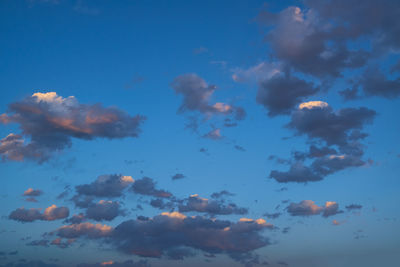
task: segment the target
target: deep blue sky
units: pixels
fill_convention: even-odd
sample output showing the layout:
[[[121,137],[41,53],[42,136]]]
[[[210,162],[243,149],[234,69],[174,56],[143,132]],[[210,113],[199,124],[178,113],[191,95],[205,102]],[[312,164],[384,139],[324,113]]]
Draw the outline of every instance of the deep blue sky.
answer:
[[[400,259],[399,203],[400,126],[399,122],[400,72],[400,4],[396,1],[230,1],[155,1],[5,0],[0,2],[0,183],[1,189],[0,266],[101,266],[102,262],[114,261],[113,266],[262,266],[267,263],[271,266],[397,266]],[[62,227],[95,227],[100,224],[110,230],[103,235],[98,232],[88,236],[88,228],[72,235],[63,234]],[[92,197],[86,206],[78,206],[76,198]],[[80,212],[84,218],[80,223],[67,219]],[[54,214],[46,214],[45,209],[55,204],[58,208]],[[163,200],[165,205],[156,207],[154,200]],[[229,191],[218,198],[212,193]],[[36,191],[23,195],[29,187]]]

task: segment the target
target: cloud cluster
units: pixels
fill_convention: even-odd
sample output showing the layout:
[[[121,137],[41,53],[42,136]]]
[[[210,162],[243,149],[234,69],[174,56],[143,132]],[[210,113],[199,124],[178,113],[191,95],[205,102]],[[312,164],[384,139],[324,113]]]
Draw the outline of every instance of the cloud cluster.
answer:
[[[227,127],[232,127],[237,125],[237,121],[243,120],[246,116],[246,111],[242,108],[234,105],[221,102],[215,102],[214,104],[210,104],[214,93],[217,88],[215,85],[210,85],[203,79],[196,74],[190,73],[192,74],[184,74],[176,77],[170,85],[175,92],[175,93],[183,96],[182,103],[178,109],[178,113],[186,113],[188,112],[195,116],[190,117],[190,121],[187,125],[187,128],[190,128],[197,132],[198,126],[198,115],[201,115],[203,121],[207,120],[216,115],[224,116],[227,121],[223,124]],[[219,127],[204,135],[204,137],[215,140],[220,139],[221,136]]]
[[[242,218],[237,223],[223,220],[212,219],[196,216],[189,217],[179,212],[165,212],[151,218],[141,216],[134,220],[125,221],[114,228],[106,225],[87,223],[64,225],[52,233],[61,238],[73,239],[80,238],[87,238],[112,245],[120,251],[132,255],[136,255],[144,257],[165,257],[171,259],[181,259],[195,255],[195,251],[199,250],[206,253],[218,254],[221,253],[229,255],[235,260],[242,259],[241,255],[243,256],[269,244],[268,239],[261,234],[264,229],[273,228],[271,224],[267,223],[262,219],[255,220],[246,218]]]
[[[326,202],[324,206],[319,206],[314,203],[314,201],[308,200],[304,200],[298,203],[290,203],[290,204],[287,208],[288,213],[292,216],[309,216],[322,214],[323,217],[327,217],[335,215],[344,212],[340,210],[339,211],[339,206],[336,202],[328,201]]]
[[[101,104],[89,105],[79,103],[76,98],[72,96],[65,98],[59,96],[54,92],[46,93],[35,93],[31,96],[9,105],[8,112],[0,116],[0,123],[18,123],[22,131],[21,135],[15,134],[11,134],[0,140],[0,154],[4,159],[15,160],[32,159],[41,162],[48,160],[54,152],[62,150],[72,145],[71,139],[74,138],[89,140],[100,138],[116,139],[128,137],[137,137],[140,132],[140,126],[145,119],[143,116],[137,115],[133,117],[122,111],[114,107],[103,107]],[[29,141],[25,140],[24,137],[28,137]]]
[[[270,177],[281,183],[294,182],[303,182],[320,181],[326,176],[351,167],[358,167],[368,164],[362,158],[364,152],[360,141],[364,139],[367,135],[361,131],[367,123],[371,123],[376,114],[373,110],[364,107],[360,108],[346,108],[335,111],[325,102],[319,101],[311,101],[300,104],[298,109],[292,113],[291,120],[287,125],[288,128],[293,130],[296,135],[303,135],[307,137],[309,141],[313,142],[307,153],[303,153],[299,152],[294,155],[294,162],[288,161],[291,165],[288,171],[282,171],[274,170],[270,172]],[[303,163],[308,159],[313,159],[312,163],[308,166]],[[322,147],[316,146],[315,143],[323,143]]]
[[[32,208],[32,209],[19,208],[13,211],[9,214],[9,219],[18,221],[23,222],[32,222],[38,220],[51,221],[61,219],[63,219],[69,216],[69,209],[66,207],[57,207],[56,205],[52,205],[45,209],[43,213],[41,213],[40,209],[36,209]]]

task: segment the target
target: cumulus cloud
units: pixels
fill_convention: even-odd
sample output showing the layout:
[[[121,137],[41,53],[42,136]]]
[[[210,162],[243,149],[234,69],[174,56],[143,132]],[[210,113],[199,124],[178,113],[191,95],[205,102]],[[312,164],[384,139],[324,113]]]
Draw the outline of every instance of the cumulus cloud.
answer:
[[[43,194],[43,191],[36,189],[28,188],[23,194],[23,196],[39,196]]]
[[[97,224],[93,224],[88,222],[84,222],[84,223],[65,225],[57,229],[55,232],[59,237],[64,238],[69,238],[67,239],[75,238],[86,237],[84,238],[95,239],[105,237],[111,234],[113,228],[107,225]]]
[[[66,98],[59,96],[55,92],[35,93],[31,96],[17,102],[10,104],[7,113],[1,115],[0,120],[1,123],[18,123],[22,131],[21,135],[17,134],[11,134],[0,140],[0,153],[4,159],[15,160],[32,159],[41,162],[48,160],[54,152],[59,151],[71,146],[73,138],[88,140],[99,138],[118,139],[128,137],[137,137],[140,132],[140,126],[145,119],[143,116],[137,115],[133,117],[122,111],[114,107],[104,107],[100,104],[90,105],[80,104],[75,97],[71,96]],[[24,136],[30,140],[25,140]]]
[[[120,250],[126,253],[148,257],[162,257],[160,256],[171,254],[170,250],[183,247],[201,250],[208,253],[224,253],[228,254],[233,253],[246,253],[269,244],[269,240],[261,235],[261,231],[272,226],[261,219],[257,220],[243,219],[236,223],[212,219],[208,219],[198,216],[192,217],[188,217],[181,213],[175,212],[170,213],[166,213],[144,220],[129,220],[122,223],[115,228],[111,239],[115,246]]]
[[[102,175],[98,177],[95,181],[89,184],[85,184],[76,186],[76,191],[79,195],[83,195],[97,197],[120,197],[125,189],[133,183],[134,183],[134,179],[130,176],[119,175],[113,174],[115,175]]]
[[[51,206],[45,209],[43,213],[41,213],[40,209],[30,208],[32,209],[19,208],[15,210],[10,213],[9,218],[10,219],[22,222],[32,222],[38,220],[51,221],[61,219],[63,219],[69,216],[69,209],[66,207],[58,207],[55,205],[51,205]]]
[[[298,152],[294,153],[295,162],[287,161],[291,165],[288,171],[271,170],[270,177],[281,183],[294,182],[304,183],[322,180],[326,176],[348,168],[367,165],[369,163],[362,159],[363,153],[363,147],[360,142],[368,135],[362,132],[365,124],[371,123],[376,114],[376,112],[367,108],[347,108],[334,111],[326,102],[318,101],[312,101],[299,104],[299,109],[292,113],[291,120],[286,126],[294,131],[296,135],[306,135],[309,141],[322,143],[325,146],[319,147],[313,144],[306,153]],[[308,167],[305,163],[305,159],[314,159]]]
[[[182,204],[178,206],[180,212],[201,212],[208,213],[212,215],[220,215],[239,214],[243,215],[249,213],[247,208],[238,207],[235,203],[230,203],[226,204],[221,201],[214,200],[210,200],[205,198],[200,197],[199,195],[195,194],[184,200]]]
[[[320,206],[316,205],[314,201],[308,200],[304,200],[298,203],[290,203],[290,204],[287,208],[288,213],[293,216],[309,216],[322,214],[323,217],[328,217],[344,212],[339,210],[339,206],[338,203],[331,201],[327,201],[324,206]]]
[[[307,108],[303,102],[296,111],[292,113],[291,120],[287,126],[287,127],[294,130],[299,135],[305,135],[311,139],[315,138],[325,142],[329,145],[345,145],[349,141],[352,131],[361,130],[366,123],[371,123],[377,112],[364,107],[358,108],[346,108],[335,111],[327,104],[309,105]]]
[[[158,189],[156,189],[156,184],[153,179],[152,179],[148,177],[142,177],[144,178],[135,181],[132,186],[131,189],[134,193],[139,194],[151,196],[164,198],[168,198],[172,196],[172,194],[171,193],[164,190]]]
[[[86,217],[97,221],[105,220],[110,221],[114,219],[116,217],[125,214],[123,210],[121,210],[120,206],[121,205],[117,202],[101,200],[99,202],[91,205],[87,208],[86,213]]]

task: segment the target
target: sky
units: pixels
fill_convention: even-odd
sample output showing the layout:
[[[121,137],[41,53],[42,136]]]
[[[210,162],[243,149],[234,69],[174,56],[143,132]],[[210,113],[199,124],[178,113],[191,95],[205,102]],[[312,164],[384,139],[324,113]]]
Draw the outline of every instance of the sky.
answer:
[[[0,266],[78,266],[120,266],[124,267],[171,266],[231,266],[356,267],[397,266],[400,259],[400,179],[399,107],[400,99],[400,2],[393,0],[213,1],[4,0],[0,2],[0,225]]]

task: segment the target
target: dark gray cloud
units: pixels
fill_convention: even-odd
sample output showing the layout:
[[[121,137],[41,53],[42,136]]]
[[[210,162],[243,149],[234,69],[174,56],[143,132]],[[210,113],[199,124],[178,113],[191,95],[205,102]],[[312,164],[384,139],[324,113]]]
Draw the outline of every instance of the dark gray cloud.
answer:
[[[156,183],[151,178],[147,177],[143,177],[142,179],[136,180],[133,184],[131,188],[132,191],[138,194],[146,195],[151,196],[164,198],[168,198],[172,196],[172,194],[171,193],[164,190],[156,189]]]
[[[82,238],[87,238],[111,245],[118,249],[118,250],[127,254],[145,257],[164,257],[177,260],[195,255],[196,249],[205,253],[218,254],[227,254],[236,260],[242,254],[250,253],[256,249],[269,245],[269,240],[261,234],[264,229],[273,229],[272,225],[267,223],[262,219],[255,220],[243,218],[236,222],[214,219],[209,219],[197,216],[188,217],[181,213],[177,212],[165,212],[152,218],[141,216],[134,220],[125,221],[114,228],[106,225],[86,223],[66,225],[61,227],[52,233],[61,238],[73,239]]]
[[[339,207],[338,203],[330,201],[327,201],[324,206],[319,206],[314,203],[314,201],[308,200],[304,200],[298,203],[290,203],[290,204],[287,208],[288,213],[293,216],[309,216],[322,214],[323,217],[328,217],[344,212],[340,210],[339,211]]]
[[[356,204],[349,204],[351,205],[347,205],[346,207],[347,211],[348,209],[349,211],[362,209],[362,205]]]
[[[54,92],[47,93],[36,93],[31,96],[26,98],[21,101],[10,104],[8,108],[8,112],[0,116],[0,123],[18,123],[22,131],[21,135],[11,134],[0,140],[0,154],[4,159],[15,160],[32,159],[41,162],[48,160],[54,152],[59,151],[71,146],[73,138],[88,140],[99,138],[118,139],[128,137],[137,137],[140,132],[140,125],[146,119],[142,116],[138,115],[133,117],[122,111],[114,107],[108,107],[106,108],[99,104],[92,105],[80,104],[75,97],[71,96],[66,98],[59,96]],[[24,137],[28,137],[31,140],[27,144]]]
[[[320,101],[313,101],[300,104],[299,109],[292,113],[291,120],[287,127],[294,130],[296,135],[303,135],[307,136],[309,141],[322,143],[322,146],[311,145],[308,152],[304,153],[296,151],[294,154],[294,161],[288,160],[284,161],[290,164],[289,170],[285,171],[274,170],[270,172],[270,177],[281,183],[294,182],[304,183],[322,180],[326,176],[348,168],[364,166],[370,163],[362,160],[363,152],[363,147],[360,141],[364,139],[368,134],[361,132],[366,123],[371,123],[376,114],[376,112],[367,108],[347,108],[334,111],[327,103]],[[304,164],[306,159],[314,159],[309,165]]]
[[[7,267],[60,267],[60,265],[56,264],[45,263],[45,262],[39,260],[29,261],[24,260],[16,263],[8,263],[2,266]]]
[[[43,240],[34,240],[26,244],[28,246],[39,246],[48,247],[49,245],[49,240],[41,239]]]
[[[163,255],[168,255],[169,250],[183,247],[197,249],[209,253],[246,253],[269,244],[268,239],[264,237],[260,234],[263,229],[273,227],[262,220],[257,220],[243,219],[236,223],[225,221],[208,219],[201,217],[187,217],[180,213],[174,212],[172,213],[167,213],[144,220],[132,220],[126,221],[117,226],[114,231],[112,237],[112,241],[118,249],[126,253],[149,257],[160,257]]]
[[[220,198],[226,196],[234,196],[234,194],[226,190],[222,190],[218,192],[214,192],[211,196],[211,198]]]
[[[320,90],[312,82],[308,82],[290,75],[285,75],[275,74],[272,78],[260,82],[256,98],[257,102],[265,107],[268,111],[270,117],[285,114],[290,114],[293,109],[301,102],[310,96],[315,94]]]
[[[55,205],[51,205],[51,206],[45,209],[43,213],[40,212],[40,209],[36,209],[32,208],[32,209],[19,208],[15,210],[10,213],[9,218],[10,219],[22,222],[32,222],[38,220],[51,221],[61,219],[63,219],[69,216],[69,209],[66,207],[58,207]]]
[[[119,203],[114,201],[115,202],[111,201],[100,200],[98,203],[92,204],[87,208],[86,213],[86,217],[90,219],[92,219],[98,221],[104,220],[109,221],[113,220],[116,217],[125,215],[125,213],[121,208]]]
[[[99,263],[92,263],[94,264],[84,263],[78,264],[77,267],[102,267],[106,266],[117,267],[149,267],[150,265],[144,260],[137,261],[127,260],[128,261],[121,262],[111,261],[107,261]]]
[[[196,194],[197,195],[192,195],[188,198],[182,201],[184,203],[178,206],[180,212],[201,212],[208,213],[212,215],[220,215],[239,214],[243,215],[249,213],[247,208],[238,207],[236,204],[232,203],[225,204],[224,202],[215,200],[210,200],[200,197]]]
[[[78,224],[81,223],[86,220],[86,218],[84,214],[82,213],[78,213],[80,214],[75,214],[71,217],[65,220],[64,219],[64,223],[74,224]]]
[[[396,98],[400,96],[400,77],[392,79],[388,79],[378,68],[368,68],[365,72],[360,80],[358,85],[363,89],[365,96],[378,96],[390,99]],[[400,49],[400,44],[399,47]]]
[[[323,102],[313,101],[311,102],[303,103],[300,108],[293,112],[291,119],[287,127],[294,130],[297,135],[305,135],[310,139],[317,139],[326,142],[327,145],[343,145],[347,144],[353,131],[362,129],[365,124],[373,122],[372,121],[377,113],[375,111],[364,107],[358,108],[346,108],[335,111],[328,105]]]
[[[172,180],[176,180],[185,178],[186,176],[185,175],[181,173],[178,173],[172,176]]]
[[[133,178],[130,176],[117,175],[115,174],[113,175],[102,175],[98,177],[95,181],[89,184],[85,184],[76,186],[76,191],[79,195],[83,195],[97,197],[120,197],[125,189],[134,182]]]
[[[262,216],[264,216],[270,219],[276,219],[280,217],[281,215],[281,213],[279,212],[275,212],[277,213],[266,213]]]

